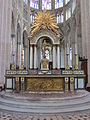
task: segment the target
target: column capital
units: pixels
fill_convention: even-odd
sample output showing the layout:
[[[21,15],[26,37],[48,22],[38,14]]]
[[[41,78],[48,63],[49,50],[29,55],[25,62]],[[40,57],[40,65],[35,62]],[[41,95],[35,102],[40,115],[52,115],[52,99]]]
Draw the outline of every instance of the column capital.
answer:
[[[57,45],[58,44],[53,44],[53,47],[56,47]]]
[[[60,44],[55,45],[58,47],[60,47]]]
[[[33,47],[33,44],[30,44],[30,47]]]
[[[37,47],[37,44],[34,44],[34,47]]]

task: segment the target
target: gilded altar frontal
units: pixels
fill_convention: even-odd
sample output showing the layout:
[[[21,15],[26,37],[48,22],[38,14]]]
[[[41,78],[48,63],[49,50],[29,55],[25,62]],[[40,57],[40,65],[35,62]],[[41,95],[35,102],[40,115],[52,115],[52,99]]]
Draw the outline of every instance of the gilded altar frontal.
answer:
[[[27,78],[26,83],[26,91],[47,91],[45,92],[50,91],[63,91],[64,89],[64,79],[62,78],[52,78],[43,77],[39,78]]]

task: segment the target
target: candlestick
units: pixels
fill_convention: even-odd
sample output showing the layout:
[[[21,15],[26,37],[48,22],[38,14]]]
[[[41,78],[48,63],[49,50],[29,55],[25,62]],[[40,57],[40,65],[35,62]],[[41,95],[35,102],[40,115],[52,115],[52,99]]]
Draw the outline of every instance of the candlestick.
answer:
[[[21,70],[25,69],[24,68],[23,63],[23,47],[22,45],[21,52]]]
[[[77,54],[77,44],[75,44],[75,54]]]
[[[13,55],[13,63],[11,69],[14,70],[15,69],[14,60],[14,43],[13,41],[13,45],[12,48],[13,46],[13,50],[12,53],[13,51],[12,57]]]
[[[69,54],[69,47],[67,43],[67,54]]]
[[[77,48],[77,44],[75,44],[75,70],[78,70],[78,61],[77,63],[78,57]]]
[[[67,43],[67,54],[66,52],[67,58],[67,62],[66,69],[69,70],[69,68],[70,70],[68,61],[69,53],[69,47]]]

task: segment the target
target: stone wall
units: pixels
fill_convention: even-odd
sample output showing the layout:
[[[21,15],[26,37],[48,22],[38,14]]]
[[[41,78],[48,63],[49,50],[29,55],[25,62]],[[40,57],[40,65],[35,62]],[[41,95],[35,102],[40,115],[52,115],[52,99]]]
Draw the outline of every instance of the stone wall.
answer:
[[[90,0],[80,0],[81,8],[81,15],[82,29],[82,48],[83,56],[85,56],[88,60],[88,83],[90,83]]]
[[[11,26],[11,7],[12,9],[11,4],[12,1],[10,0],[0,0],[0,83],[4,83],[5,82],[5,78],[4,77],[6,68],[8,69],[10,65],[9,60],[10,62],[10,55],[9,57],[10,53],[10,40]]]

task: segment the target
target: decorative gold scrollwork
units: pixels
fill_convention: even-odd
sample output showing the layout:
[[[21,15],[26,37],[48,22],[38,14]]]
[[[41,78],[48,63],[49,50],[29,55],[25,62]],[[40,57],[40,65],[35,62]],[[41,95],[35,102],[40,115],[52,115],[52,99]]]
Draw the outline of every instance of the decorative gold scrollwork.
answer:
[[[46,78],[42,77],[44,78],[27,78],[27,91],[58,91],[63,90],[64,82],[63,78]]]

